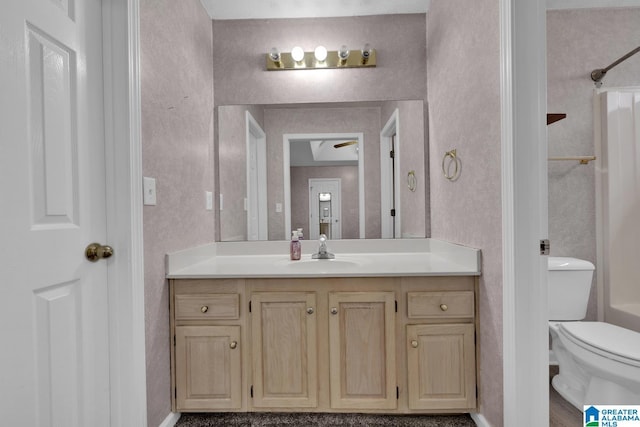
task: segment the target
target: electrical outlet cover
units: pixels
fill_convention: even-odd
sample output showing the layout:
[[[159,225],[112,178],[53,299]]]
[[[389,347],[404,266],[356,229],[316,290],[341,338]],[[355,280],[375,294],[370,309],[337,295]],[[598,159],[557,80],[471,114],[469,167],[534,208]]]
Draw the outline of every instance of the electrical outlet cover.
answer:
[[[144,205],[155,206],[157,203],[156,184],[155,178],[143,177],[143,201]]]

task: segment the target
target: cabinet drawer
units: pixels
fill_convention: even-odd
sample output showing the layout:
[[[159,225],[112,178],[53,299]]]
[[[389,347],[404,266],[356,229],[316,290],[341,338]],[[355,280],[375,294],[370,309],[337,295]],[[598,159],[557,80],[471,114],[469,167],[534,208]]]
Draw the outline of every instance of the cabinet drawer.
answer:
[[[198,294],[196,295],[175,295],[175,320],[217,319],[239,319],[239,294]]]
[[[445,292],[408,292],[407,297],[408,317],[412,319],[427,318],[453,318],[474,317],[474,293],[471,291],[447,291]]]

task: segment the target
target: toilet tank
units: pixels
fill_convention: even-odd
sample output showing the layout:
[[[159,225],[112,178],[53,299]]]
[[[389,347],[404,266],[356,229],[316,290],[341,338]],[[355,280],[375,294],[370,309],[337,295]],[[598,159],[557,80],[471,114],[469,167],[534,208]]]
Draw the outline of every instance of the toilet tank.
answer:
[[[579,259],[567,257],[548,257],[548,286],[549,320],[556,320],[560,321],[569,320],[580,320],[585,318],[587,309],[593,274],[595,267],[591,262]]]

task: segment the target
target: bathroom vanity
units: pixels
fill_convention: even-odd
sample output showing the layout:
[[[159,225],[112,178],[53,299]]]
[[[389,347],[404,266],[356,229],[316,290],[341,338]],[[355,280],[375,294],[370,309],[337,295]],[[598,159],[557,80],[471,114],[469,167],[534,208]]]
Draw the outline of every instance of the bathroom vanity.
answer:
[[[480,262],[479,251],[428,239],[401,241],[342,241],[330,242],[336,260],[310,260],[315,243],[304,241],[302,261],[289,261],[284,242],[220,243],[168,256],[172,345],[173,411],[180,412],[244,411],[281,411],[421,413],[471,412],[477,408],[476,368],[477,293]],[[276,246],[282,254],[270,255]]]

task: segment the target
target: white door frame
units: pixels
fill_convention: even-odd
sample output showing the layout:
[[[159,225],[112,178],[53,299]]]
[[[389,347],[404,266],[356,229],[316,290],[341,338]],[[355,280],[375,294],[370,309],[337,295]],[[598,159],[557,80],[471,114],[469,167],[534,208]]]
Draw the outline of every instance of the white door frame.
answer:
[[[548,237],[547,186],[546,102],[546,1],[500,0],[500,75],[501,97],[502,196],[503,294],[503,422],[505,426],[520,425],[527,420],[535,419],[537,423],[545,423],[549,416],[548,371],[547,282],[547,258],[539,255],[539,240]]]
[[[380,162],[381,216],[381,238],[391,238],[395,234],[396,238],[401,238],[401,224],[400,181],[400,133],[399,110],[395,109],[383,128],[380,133]],[[394,181],[395,183],[395,192],[391,187],[390,182],[392,173],[389,162],[389,147],[394,134],[396,135],[394,149],[395,173]],[[393,194],[395,194],[395,223],[389,214],[392,206],[390,201]]]
[[[147,421],[144,298],[144,273],[142,207],[142,185],[140,85],[139,34],[139,0],[102,0],[103,34],[105,121],[105,149],[107,200],[107,240],[117,253],[109,262],[108,273],[109,303],[111,425],[146,427]]]
[[[353,139],[358,141],[358,180],[359,202],[359,238],[365,238],[365,203],[364,180],[364,137],[363,133],[310,133],[306,134],[283,134],[283,161],[284,193],[284,209],[285,219],[284,240],[290,240],[291,224],[291,189],[290,166],[290,144],[297,140],[308,139],[306,140],[314,139],[318,140],[327,139]]]
[[[247,187],[246,192],[248,200],[251,194],[250,189],[251,177],[250,152],[253,148],[251,145],[251,136],[255,137],[256,143],[255,149],[256,151],[257,165],[256,172],[258,176],[258,186],[257,190],[258,202],[258,239],[252,239],[250,230],[252,230],[251,209],[251,203],[247,203],[247,240],[266,240],[268,239],[267,188],[266,143],[266,134],[248,110],[245,114],[246,122],[246,177]]]

